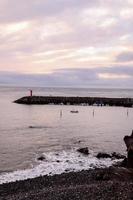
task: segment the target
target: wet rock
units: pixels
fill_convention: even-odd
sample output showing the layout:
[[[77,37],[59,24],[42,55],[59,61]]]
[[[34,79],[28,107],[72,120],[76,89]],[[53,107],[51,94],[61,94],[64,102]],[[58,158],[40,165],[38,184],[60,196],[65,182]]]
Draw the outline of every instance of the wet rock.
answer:
[[[35,127],[33,126],[29,126],[30,129],[31,127],[31,129]]]
[[[60,160],[56,160],[57,163],[60,163]]]
[[[130,136],[126,136],[124,137],[124,141],[127,147],[127,151],[128,149],[132,144],[133,146],[133,129],[132,132]]]
[[[69,172],[70,170],[69,169],[65,169],[65,172]]]
[[[133,168],[133,130],[131,136],[126,136],[124,137],[124,141],[126,145],[127,149],[127,167],[129,168]]]
[[[106,153],[102,152],[98,153],[96,157],[100,159],[102,158],[106,158],[117,159],[125,159],[125,156],[118,153],[114,152],[111,154]]]
[[[113,164],[114,167],[121,167],[126,168],[127,166],[127,158],[126,157],[121,161],[119,161]]]
[[[125,159],[126,157],[125,156],[115,152],[112,153],[112,158],[119,159]]]
[[[85,155],[88,155],[89,153],[88,147],[84,147],[86,148],[81,148],[77,149],[77,151]]]
[[[95,156],[99,159],[104,158],[112,158],[112,156],[110,154],[102,152],[99,153]]]
[[[126,158],[122,161],[120,166],[123,167],[127,167],[127,158]]]
[[[133,146],[133,136],[125,136],[124,139],[125,145],[126,143],[127,151],[128,149],[132,144]]]
[[[127,167],[129,168],[133,168],[133,143],[128,150],[128,154],[127,163]]]
[[[46,160],[46,159],[43,155],[39,157],[38,156],[37,160],[42,161]]]

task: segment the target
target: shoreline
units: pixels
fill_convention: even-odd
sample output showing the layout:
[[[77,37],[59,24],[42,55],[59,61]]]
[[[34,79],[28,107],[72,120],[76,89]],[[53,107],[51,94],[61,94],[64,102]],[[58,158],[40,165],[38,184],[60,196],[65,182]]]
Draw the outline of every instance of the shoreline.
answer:
[[[65,173],[74,172],[78,172],[84,170],[92,170],[97,168],[101,169],[103,168],[107,168],[111,166],[121,166],[125,167],[126,165],[126,156],[119,153],[114,152],[110,153],[101,152],[95,153],[89,150],[87,146],[83,148],[79,148],[71,151],[59,152],[50,153],[42,154],[36,158],[36,165],[33,166],[25,169],[17,169],[13,171],[9,172],[4,172],[0,174],[0,185],[6,183],[12,183],[18,181],[24,180],[31,179],[41,176],[51,176],[60,174]]]
[[[32,94],[31,92],[31,96],[26,96],[21,98],[14,101],[14,103],[22,104],[33,105],[35,104],[36,105],[55,104],[53,105],[88,105],[107,106],[116,106],[129,107],[133,107],[133,98],[115,98],[97,97],[75,97],[69,96],[71,97],[61,96],[32,96]]]
[[[71,200],[81,199],[85,200],[90,199],[88,200],[99,199],[117,199],[128,200],[133,199],[133,169],[128,169],[121,167],[108,167],[110,168],[99,169],[87,170],[83,170],[79,172],[74,172],[64,173],[59,175],[47,176],[47,175],[40,177],[35,178],[22,181],[17,181],[12,183],[8,183],[0,185],[0,199],[7,200],[11,200],[15,199],[24,200],[39,200],[43,199],[48,200],[64,199]]]

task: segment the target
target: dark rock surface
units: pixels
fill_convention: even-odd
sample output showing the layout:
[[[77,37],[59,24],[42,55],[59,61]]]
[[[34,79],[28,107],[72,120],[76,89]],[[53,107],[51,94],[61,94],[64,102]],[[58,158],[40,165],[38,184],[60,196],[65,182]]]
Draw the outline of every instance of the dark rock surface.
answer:
[[[111,153],[111,154],[103,152],[100,152],[95,156],[99,159],[105,158],[118,159],[124,159],[127,157],[125,156],[115,152]]]
[[[113,159],[125,159],[127,157],[123,155],[122,155],[119,153],[113,152],[111,155]]]
[[[126,136],[124,137],[124,141],[126,145],[127,149],[127,167],[129,168],[133,168],[133,130],[131,136]]]
[[[110,154],[102,152],[99,153],[95,156],[99,159],[104,158],[112,158],[112,156]]]
[[[124,139],[127,149],[127,151],[132,144],[133,146],[133,136],[125,136]]]
[[[129,147],[131,148],[128,149],[128,153],[127,164],[128,169],[129,168],[133,168],[133,145]]]
[[[89,154],[89,150],[88,147],[84,147],[86,148],[81,148],[77,149],[77,151],[85,155],[88,155]]]
[[[42,161],[44,161],[46,159],[45,156],[41,155],[43,156],[38,157],[37,160]]]
[[[112,168],[98,169],[88,171],[74,172],[66,173],[59,175],[39,177],[38,178],[6,184],[0,185],[0,200],[108,200],[133,200],[133,171],[128,169],[122,168],[118,168],[110,167]]]
[[[115,164],[113,165],[119,167],[123,167],[126,168],[127,166],[127,158],[124,158],[122,161],[118,162]]]

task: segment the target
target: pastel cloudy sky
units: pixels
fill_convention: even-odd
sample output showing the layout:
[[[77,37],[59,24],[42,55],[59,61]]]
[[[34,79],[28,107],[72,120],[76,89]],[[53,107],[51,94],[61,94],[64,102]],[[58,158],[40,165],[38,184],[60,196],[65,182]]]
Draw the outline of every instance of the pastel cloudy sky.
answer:
[[[86,87],[133,87],[133,0],[22,0],[0,0],[0,84],[10,84],[44,86],[63,86]]]

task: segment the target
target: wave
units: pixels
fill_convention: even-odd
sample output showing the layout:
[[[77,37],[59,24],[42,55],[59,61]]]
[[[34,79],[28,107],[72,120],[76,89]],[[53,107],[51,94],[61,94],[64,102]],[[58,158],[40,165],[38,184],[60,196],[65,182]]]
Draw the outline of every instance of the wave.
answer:
[[[118,161],[117,159],[113,160],[112,160],[109,158],[103,159],[99,159],[94,156],[92,151],[88,156],[81,155],[83,154],[77,152],[74,150],[70,150],[68,151],[57,152],[43,153],[42,157],[43,156],[44,157],[43,161],[38,161],[36,158],[37,165],[30,169],[22,170],[18,170],[13,172],[1,174],[0,177],[0,184],[18,181],[21,180],[25,180],[31,178],[33,178],[45,175],[51,175],[65,173],[73,171],[90,170],[88,169],[101,168],[108,167],[114,164]]]

